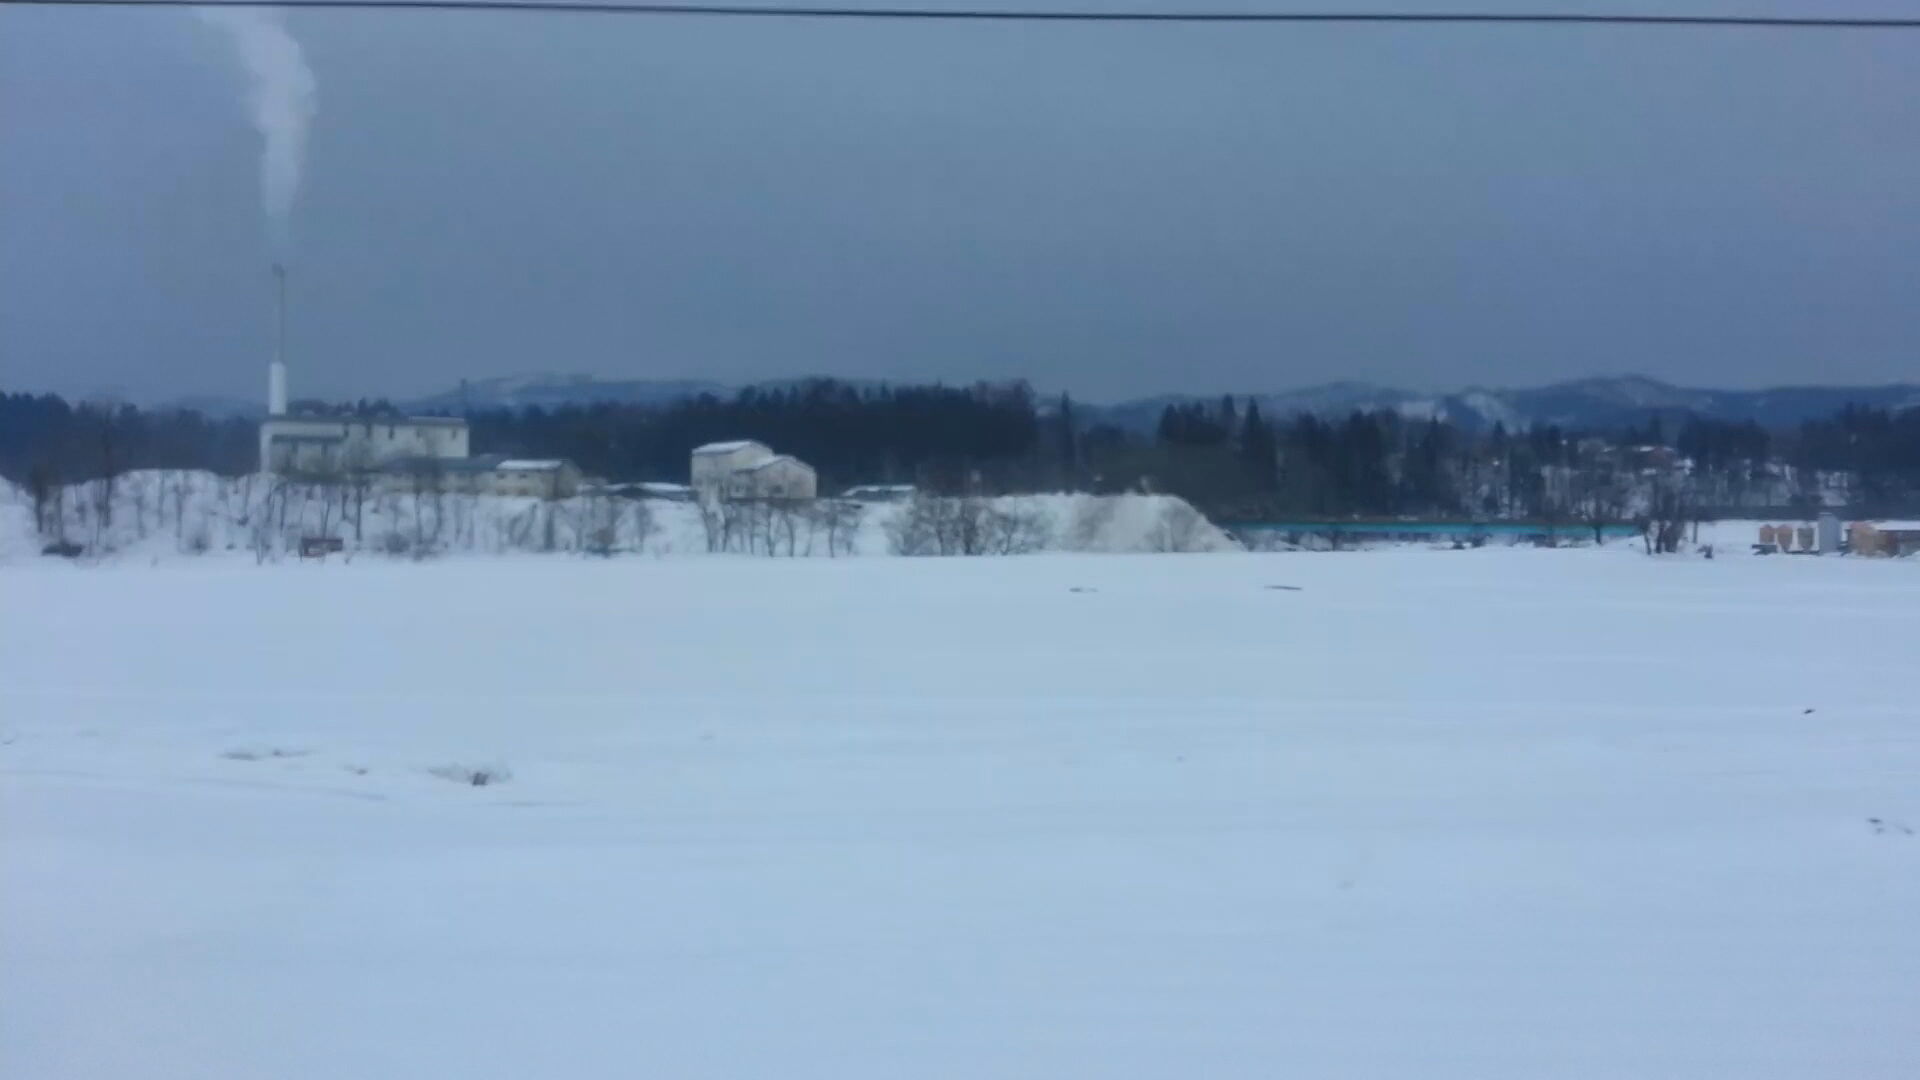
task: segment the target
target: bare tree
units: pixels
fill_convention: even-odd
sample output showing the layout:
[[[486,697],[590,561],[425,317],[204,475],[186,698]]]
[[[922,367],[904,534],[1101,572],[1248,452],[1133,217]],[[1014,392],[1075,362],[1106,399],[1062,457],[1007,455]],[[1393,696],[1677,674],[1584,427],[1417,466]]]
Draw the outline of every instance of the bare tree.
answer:
[[[60,534],[58,539],[64,540],[64,526],[61,495],[64,487],[56,480],[54,470],[46,463],[37,463],[29,468],[27,475],[27,487],[31,498],[36,532],[43,537],[56,532]]]
[[[347,489],[343,496],[343,516],[350,505],[354,544],[357,548],[363,542],[364,509],[367,498],[373,487],[377,471],[370,449],[364,443],[354,443],[342,461],[342,473]]]
[[[1578,517],[1592,530],[1596,546],[1604,541],[1606,527],[1621,521],[1626,516],[1627,490],[1617,474],[1597,465],[1581,474],[1576,496]]]
[[[578,526],[576,532],[581,550],[586,553],[602,557],[610,557],[618,551],[620,540],[620,526],[624,511],[621,501],[597,492],[577,498]]]
[[[817,503],[817,512],[826,535],[829,557],[852,552],[854,538],[865,510],[860,504],[851,501],[829,499]]]
[[[1549,494],[1542,494],[1538,506],[1538,516],[1543,527],[1540,533],[1540,545],[1551,549],[1559,546],[1560,522],[1564,516],[1560,502]]]
[[[91,517],[93,536],[92,545],[95,551],[104,551],[112,521],[112,513],[117,485],[115,476],[104,476],[92,482],[91,489],[93,507]]]
[[[101,421],[98,428],[96,447],[99,478],[94,487],[95,505],[95,549],[100,550],[103,532],[111,528],[113,508],[118,480],[124,468],[122,448],[107,406],[102,406]]]
[[[250,515],[250,545],[256,557],[256,564],[267,561],[276,554],[276,517],[280,524],[279,531],[284,532],[285,511],[290,483],[283,478],[276,477],[263,499],[259,512]]]
[[[477,546],[477,521],[479,505],[479,495],[466,486],[455,486],[442,498],[449,509],[452,527],[452,546],[464,550],[471,550]]]
[[[444,468],[437,458],[423,457],[414,460],[408,470],[413,502],[412,506],[414,531],[413,553],[416,558],[424,558],[438,546],[443,525],[443,511],[442,496],[445,485]],[[431,506],[434,520],[431,533],[425,527],[426,511]]]
[[[346,470],[341,462],[328,456],[299,474],[303,496],[301,513],[297,524],[304,530],[307,524],[306,503],[316,495],[320,501],[320,514],[314,534],[329,538],[334,522],[335,501],[340,502],[341,514],[345,514],[345,494]]]
[[[941,547],[942,528],[941,521],[949,499],[917,493],[905,503],[899,514],[885,524],[890,549],[895,555],[910,556],[925,556],[946,554]]]
[[[1051,531],[1045,516],[1036,510],[986,505],[984,513],[980,550],[969,553],[1005,555],[1025,554],[1043,550],[1051,540]]]
[[[726,539],[724,507],[719,500],[702,496],[697,505],[706,544],[706,550],[710,553],[723,551]]]
[[[511,550],[533,550],[533,531],[538,522],[540,506],[536,503],[513,515],[509,520],[506,527],[506,546]]]
[[[916,494],[887,528],[891,550],[900,555],[973,556],[987,554],[1017,554],[1041,549],[1049,540],[1047,523],[1039,513],[999,508],[978,496],[935,496]]]
[[[647,543],[657,530],[657,525],[648,501],[641,499],[632,501],[631,509],[626,516],[629,522],[633,549],[637,552],[645,551]]]
[[[1648,516],[1642,520],[1642,532],[1648,554],[1676,553],[1685,536],[1688,519],[1691,515],[1687,501],[1677,488],[1665,487],[1656,491],[1652,499]]]
[[[804,513],[804,505],[800,500],[786,499],[761,499],[764,522],[767,555],[775,555],[783,546],[787,557],[797,556],[799,529]]]
[[[753,521],[752,506],[736,499],[722,498],[718,504],[720,524],[721,551],[733,551],[737,549],[751,553],[753,541]]]
[[[126,486],[133,511],[135,540],[144,540],[149,534],[147,519],[147,510],[149,505],[148,474],[133,473],[129,475]]]
[[[194,486],[193,479],[194,474],[186,470],[171,470],[163,474],[163,497],[171,494],[174,510],[176,542],[185,538],[184,519],[186,504]]]

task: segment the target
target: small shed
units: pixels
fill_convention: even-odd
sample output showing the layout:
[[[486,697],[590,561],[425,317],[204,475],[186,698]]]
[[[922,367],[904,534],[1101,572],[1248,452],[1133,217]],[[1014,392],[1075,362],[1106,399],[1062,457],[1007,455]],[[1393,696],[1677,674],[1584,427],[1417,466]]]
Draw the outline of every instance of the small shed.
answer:
[[[1920,554],[1920,522],[1904,521],[1854,522],[1848,531],[1849,550],[1854,554],[1899,557]]]
[[[487,489],[493,494],[555,498],[569,498],[579,490],[581,479],[580,471],[566,459],[503,459],[498,462],[486,478]]]
[[[1818,550],[1821,554],[1829,554],[1839,552],[1841,545],[1841,527],[1837,516],[1831,513],[1822,513],[1817,520]]]

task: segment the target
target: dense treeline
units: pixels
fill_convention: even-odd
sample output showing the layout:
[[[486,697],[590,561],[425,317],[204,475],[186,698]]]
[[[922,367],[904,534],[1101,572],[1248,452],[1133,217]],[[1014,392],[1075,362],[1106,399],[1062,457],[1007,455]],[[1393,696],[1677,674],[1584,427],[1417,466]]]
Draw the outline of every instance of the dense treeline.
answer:
[[[1873,504],[1903,504],[1920,497],[1920,407],[1895,413],[1885,410],[1848,406],[1832,417],[1803,425],[1798,438],[1797,457],[1806,467],[1848,471],[1856,476],[1863,501]]]
[[[1255,402],[1232,399],[1168,406],[1151,434],[1080,422],[1070,398],[1042,402],[1023,384],[865,388],[822,380],[653,406],[604,404],[472,414],[473,452],[570,458],[588,474],[614,480],[685,480],[689,449],[715,439],[756,438],[815,465],[825,491],[860,483],[913,483],[935,491],[1152,490],[1181,495],[1217,518],[1394,516],[1620,518],[1643,512],[1664,497],[1708,508],[1816,502],[1839,475],[1854,502],[1888,512],[1920,509],[1920,412],[1851,407],[1787,433],[1696,417],[1611,431],[1571,431],[1548,425],[1481,431],[1385,411],[1336,417],[1264,417]],[[67,483],[140,468],[202,469],[233,476],[255,468],[254,422],[104,405],[73,405],[55,396],[0,395],[0,474],[19,483]],[[362,402],[335,408],[358,413],[386,407]]]
[[[153,468],[203,470],[233,476],[253,469],[258,455],[257,423],[241,418],[211,419],[189,410],[142,411],[126,404],[71,404],[56,395],[0,394],[0,476],[21,484],[34,475],[56,483],[71,483],[115,475],[133,469]]]
[[[983,384],[969,388],[911,387],[860,389],[826,379],[779,390],[748,389],[726,400],[707,395],[664,406],[606,404],[474,413],[470,418],[474,451],[571,459],[589,474],[615,479],[686,479],[689,449],[704,443],[740,438],[756,439],[812,464],[826,487],[863,483],[963,484],[980,470],[998,487],[1018,484],[1006,470],[1035,456],[1042,423],[1032,394],[1024,384]]]

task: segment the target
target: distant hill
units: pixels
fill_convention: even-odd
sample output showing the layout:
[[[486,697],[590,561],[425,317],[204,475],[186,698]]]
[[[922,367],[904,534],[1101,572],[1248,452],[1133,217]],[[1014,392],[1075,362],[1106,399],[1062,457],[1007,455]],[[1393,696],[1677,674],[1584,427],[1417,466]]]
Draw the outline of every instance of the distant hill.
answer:
[[[533,406],[548,408],[561,405],[607,403],[630,404],[664,404],[708,394],[731,395],[732,389],[716,382],[697,380],[603,380],[584,374],[537,373],[472,380],[464,386],[398,403],[407,411],[459,413],[464,410],[518,409]]]
[[[456,387],[434,394],[400,402],[401,407],[412,412],[460,412],[463,407],[473,411],[606,403],[642,405],[663,405],[708,394],[727,398],[746,388],[704,380],[605,380],[583,374],[540,373],[472,380],[464,388]],[[761,381],[747,385],[765,391],[790,389],[822,377],[796,377]],[[887,385],[879,380],[837,379],[833,380],[865,390]]]
[[[1788,427],[1835,412],[1849,403],[1898,410],[1920,406],[1920,383],[1867,387],[1801,386],[1747,391],[1683,388],[1639,375],[1583,379],[1524,389],[1469,388],[1448,394],[1426,395],[1359,382],[1339,382],[1279,393],[1251,395],[1268,418],[1284,418],[1303,413],[1337,417],[1355,410],[1391,409],[1416,419],[1438,418],[1472,430],[1486,430],[1500,422],[1511,428],[1553,423],[1570,428],[1610,429],[1645,422],[1654,414],[1669,419],[1691,414],[1734,422],[1754,421],[1770,428]],[[1082,416],[1138,431],[1152,431],[1167,404],[1219,400],[1217,395],[1165,395],[1103,407],[1081,407]],[[1236,395],[1243,409],[1250,395]]]
[[[1811,418],[1829,415],[1849,403],[1895,409],[1920,407],[1920,383],[1856,387],[1818,385],[1745,390],[1678,387],[1646,376],[1584,378],[1526,389],[1470,387],[1450,393],[1425,394],[1358,381],[1334,382],[1274,393],[1234,395],[1242,407],[1251,396],[1270,419],[1306,413],[1338,417],[1355,410],[1393,409],[1412,419],[1440,418],[1471,430],[1485,430],[1500,422],[1514,429],[1547,422],[1570,428],[1610,429],[1645,422],[1652,414],[1672,419],[1689,413],[1729,421],[1754,421],[1771,428],[1791,427]],[[473,380],[466,385],[397,403],[407,411],[437,413],[601,403],[662,405],[707,394],[729,398],[742,387],[704,380],[609,380],[582,374],[535,373]],[[1221,399],[1217,393],[1160,395],[1107,405],[1074,403],[1081,423],[1110,423],[1132,431],[1152,431],[1167,405]],[[168,407],[192,408],[212,416],[258,416],[260,404],[235,398],[205,397],[173,401]],[[804,377],[751,383],[763,390],[787,389],[809,381]],[[838,380],[866,390],[886,385],[877,380]],[[1041,395],[1043,407],[1051,407],[1052,395]]]
[[[174,399],[157,406],[158,411],[195,412],[211,419],[246,418],[257,418],[265,414],[265,405],[263,400],[216,395],[200,395]]]

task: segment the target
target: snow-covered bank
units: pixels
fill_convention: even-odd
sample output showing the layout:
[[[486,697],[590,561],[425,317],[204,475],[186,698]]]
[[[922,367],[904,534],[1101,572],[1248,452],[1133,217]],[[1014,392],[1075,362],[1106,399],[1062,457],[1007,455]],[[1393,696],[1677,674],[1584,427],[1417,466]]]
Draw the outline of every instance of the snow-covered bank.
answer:
[[[68,539],[103,560],[220,554],[279,559],[296,551],[302,536],[339,536],[349,551],[397,556],[598,550],[665,556],[722,551],[788,555],[881,555],[897,553],[910,503],[834,504],[834,517],[808,509],[771,511],[759,517],[744,508],[736,519],[716,520],[689,502],[585,495],[551,502],[530,498],[445,492],[402,492],[277,482],[270,476],[219,477],[203,472],[153,470],[128,473],[109,485],[96,481],[67,488],[47,507],[45,537],[36,532],[31,499],[23,488],[0,482],[0,560],[34,556],[51,539]],[[1139,495],[1103,496],[1059,494],[981,499],[978,508],[1019,526],[1019,552],[1237,551],[1238,545],[1177,497]]]
[[[1920,580],[1907,563],[1820,559],[1661,560],[1578,551],[1493,550],[1335,557],[710,560],[459,559],[257,569],[232,558],[69,570],[47,559],[5,570],[0,666],[0,1074],[41,1079],[619,1078],[1346,1077],[1451,1080],[1901,1078],[1920,1074],[1911,1021],[1920,1001],[1920,759],[1912,643],[1920,632]]]

